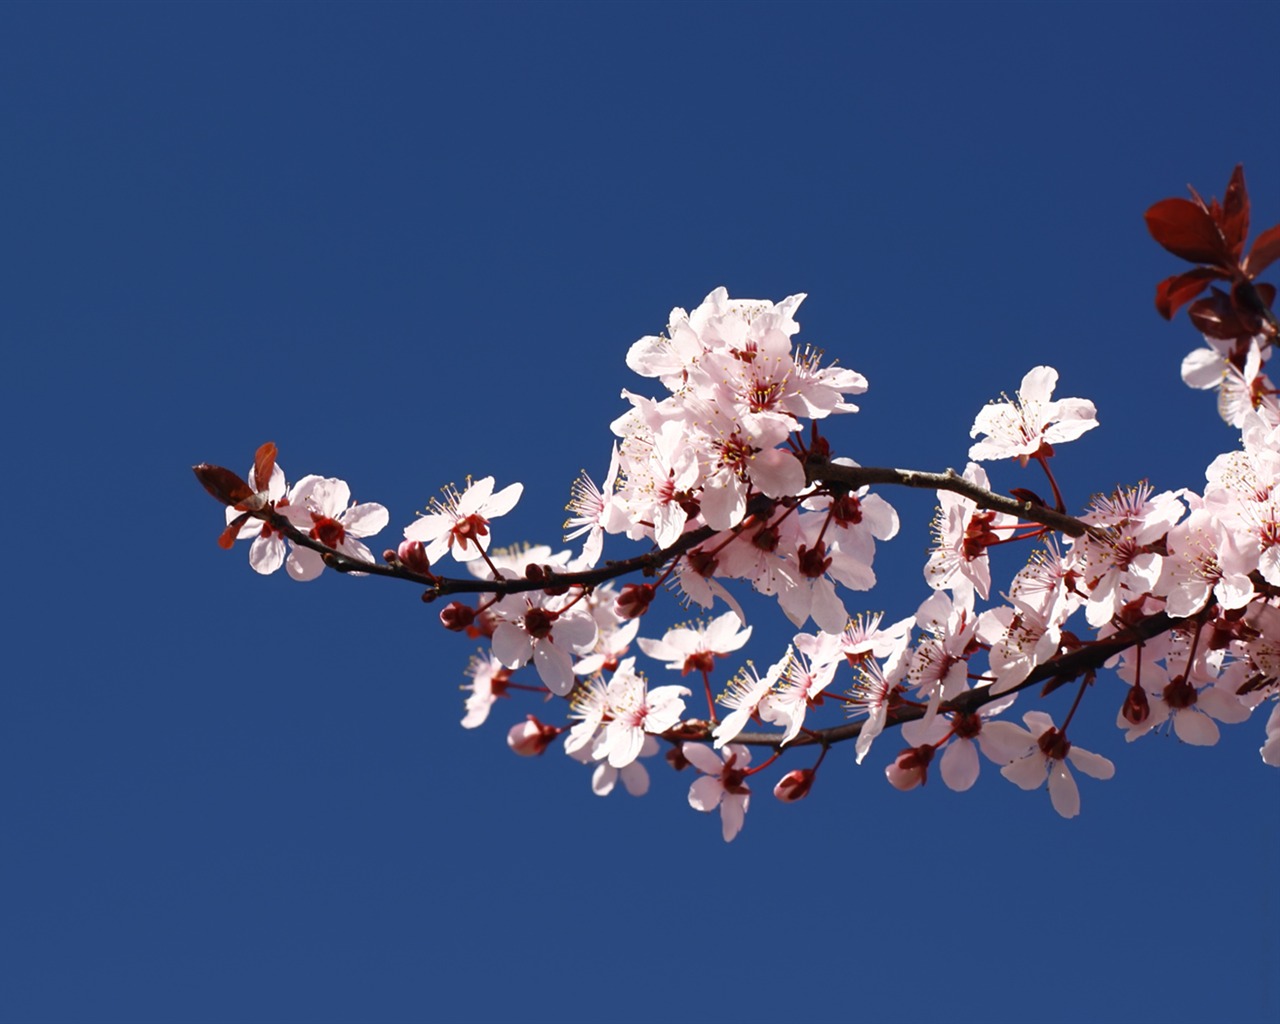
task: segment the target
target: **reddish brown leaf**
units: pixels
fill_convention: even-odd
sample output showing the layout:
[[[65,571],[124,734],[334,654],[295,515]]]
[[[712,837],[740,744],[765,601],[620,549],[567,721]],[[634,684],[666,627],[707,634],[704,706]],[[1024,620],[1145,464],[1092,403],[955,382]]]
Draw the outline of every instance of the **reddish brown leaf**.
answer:
[[[1233,264],[1228,248],[1210,213],[1194,202],[1179,198],[1170,198],[1154,204],[1145,214],[1146,223],[1153,238],[1163,247],[1175,255],[1194,263],[1207,264],[1228,268]]]
[[[1188,311],[1188,315],[1196,329],[1206,336],[1223,340],[1231,340],[1241,337],[1251,337],[1253,333],[1242,319],[1240,312],[1232,302],[1229,295],[1214,287],[1210,295],[1192,304]]]
[[[1213,268],[1199,267],[1189,271],[1163,280],[1157,286],[1155,304],[1160,315],[1166,319],[1171,319],[1182,306],[1199,296],[1212,280],[1224,278],[1225,274]]]
[[[1233,262],[1238,262],[1243,250],[1245,239],[1248,233],[1250,206],[1244,178],[1242,165],[1237,165],[1229,182],[1222,205],[1220,225],[1223,235],[1233,257]]]
[[[255,454],[254,473],[254,480],[260,490],[267,490],[274,467],[277,454],[277,446],[272,442],[266,442],[258,448]]]
[[[217,500],[226,505],[234,505],[252,496],[254,492],[245,481],[233,472],[222,467],[208,464],[199,464],[193,467],[193,471],[204,488]]]
[[[245,513],[232,520],[218,537],[218,545],[225,550],[233,548],[242,525],[250,518],[249,513]]]
[[[1247,275],[1252,278],[1258,275],[1280,256],[1280,225],[1276,225],[1260,234],[1255,240],[1245,264]]]

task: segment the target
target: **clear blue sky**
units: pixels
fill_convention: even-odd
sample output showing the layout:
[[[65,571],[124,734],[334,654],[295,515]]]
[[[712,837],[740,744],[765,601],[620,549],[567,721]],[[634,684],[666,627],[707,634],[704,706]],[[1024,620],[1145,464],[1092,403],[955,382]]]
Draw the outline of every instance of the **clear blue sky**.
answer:
[[[593,797],[584,770],[557,752],[533,764],[508,754],[504,732],[529,706],[508,704],[476,733],[458,727],[469,643],[439,629],[410,586],[368,580],[260,578],[214,545],[222,514],[190,477],[198,460],[245,470],[258,443],[276,440],[287,472],[339,475],[403,526],[443,484],[489,473],[527,488],[504,537],[555,543],[577,470],[603,474],[621,387],[646,388],[623,364],[627,345],[722,283],[735,295],[775,298],[805,290],[801,335],[871,379],[861,412],[833,430],[840,452],[868,465],[961,466],[974,413],[1040,362],[1060,369],[1060,394],[1092,398],[1103,426],[1061,451],[1068,502],[1148,476],[1158,488],[1198,484],[1212,455],[1235,445],[1208,397],[1181,387],[1177,363],[1198,340],[1187,323],[1164,324],[1151,307],[1154,282],[1180,268],[1145,235],[1142,211],[1190,183],[1219,195],[1237,161],[1246,165],[1258,228],[1280,221],[1280,144],[1274,126],[1277,6],[1259,4],[97,5],[0,6],[4,403],[11,523],[5,579],[9,659],[0,698],[0,1019],[28,1021],[777,1021],[1266,1021],[1280,1014],[1280,773],[1261,765],[1262,719],[1229,730],[1212,750],[1153,736],[1127,747],[1113,723],[1121,687],[1104,679],[1078,719],[1077,743],[1116,760],[1114,781],[1081,780],[1083,816],[1069,823],[986,767],[974,791],[892,792],[881,772],[897,741],[883,738],[860,769],[838,748],[808,802],[783,807],[761,786],[741,837],[726,847],[715,821],[686,807],[687,778],[658,772],[648,797]],[[894,494],[904,532],[876,561],[885,587],[851,606],[908,615],[926,595],[920,572],[930,501]],[[748,655],[768,665],[792,632],[764,609]],[[1064,690],[1044,704],[1060,718],[1071,698]],[[1028,482],[999,466],[998,489]]]

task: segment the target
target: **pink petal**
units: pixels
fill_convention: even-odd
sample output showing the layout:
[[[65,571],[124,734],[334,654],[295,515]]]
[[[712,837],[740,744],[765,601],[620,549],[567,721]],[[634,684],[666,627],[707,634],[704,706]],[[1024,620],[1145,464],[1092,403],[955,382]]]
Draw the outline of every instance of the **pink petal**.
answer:
[[[940,767],[942,778],[948,787],[957,792],[963,792],[972,787],[979,775],[980,765],[977,749],[973,741],[967,740],[953,740],[948,746],[942,757]]]
[[[315,579],[323,572],[324,564],[320,554],[309,549],[294,547],[287,560],[286,565],[289,576],[296,581],[303,582]]]
[[[523,489],[523,484],[518,482],[510,485],[493,495],[484,503],[483,512],[486,518],[494,518],[504,515],[512,510],[522,495]],[[492,486],[492,478],[490,478],[490,486]]]
[[[507,668],[517,668],[526,664],[532,653],[532,643],[528,635],[520,628],[511,622],[500,622],[495,630],[491,642],[494,656]]]
[[[690,742],[683,744],[681,749],[684,758],[698,770],[709,776],[718,776],[723,767],[723,762],[710,748],[704,745]]]
[[[534,645],[533,655],[536,668],[543,683],[557,696],[565,696],[572,690],[575,679],[572,666],[572,660],[568,652],[550,641],[545,640]]]
[[[1220,737],[1219,729],[1212,719],[1208,716],[1193,709],[1187,708],[1176,713],[1173,717],[1174,730],[1180,740],[1191,745],[1206,746],[1215,745]]]
[[[773,499],[798,494],[807,484],[804,467],[794,455],[782,449],[767,449],[756,454],[749,467],[750,478],[757,489]]]
[[[688,799],[690,806],[699,811],[708,812],[715,810],[725,792],[718,779],[710,776],[702,776],[693,782],[690,788]]]
[[[1043,785],[1046,777],[1046,759],[1043,754],[1036,752],[1013,762],[1002,769],[1001,774],[1024,790],[1034,790]]]
[[[1065,761],[1053,760],[1050,769],[1048,786],[1052,803],[1056,811],[1065,818],[1073,818],[1079,814],[1080,806],[1077,785]]]
[[[1115,773],[1115,766],[1110,760],[1100,755],[1072,746],[1068,754],[1068,759],[1080,770],[1091,777],[1101,780],[1111,779]]]
[[[358,537],[367,537],[375,535],[387,527],[389,520],[389,512],[383,505],[375,503],[363,503],[349,508],[340,518],[345,530]]]
[[[721,803],[722,835],[725,842],[731,842],[741,830],[749,803],[749,794],[727,794]]]

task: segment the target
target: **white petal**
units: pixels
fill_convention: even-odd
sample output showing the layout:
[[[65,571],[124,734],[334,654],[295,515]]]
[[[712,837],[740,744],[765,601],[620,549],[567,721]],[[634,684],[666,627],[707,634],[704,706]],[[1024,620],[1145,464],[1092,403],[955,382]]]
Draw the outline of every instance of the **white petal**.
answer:
[[[1233,694],[1213,687],[1198,692],[1197,708],[1218,721],[1227,724],[1237,724],[1250,718],[1251,709],[1242,704]]]
[[[1012,762],[1000,771],[1003,776],[1025,790],[1033,790],[1044,784],[1046,776],[1046,759],[1043,754],[1037,752]]]
[[[496,626],[491,642],[494,656],[507,668],[517,668],[526,664],[532,653],[532,643],[528,635],[521,628],[510,622],[501,622]]]
[[[348,509],[340,518],[345,531],[358,537],[370,537],[385,529],[389,522],[389,511],[379,503],[362,503]]]
[[[1173,717],[1174,730],[1180,740],[1191,745],[1206,746],[1215,745],[1221,737],[1217,725],[1210,717],[1191,708],[1186,708],[1177,712]]]
[[[643,765],[636,761],[620,770],[620,775],[625,788],[631,796],[638,797],[645,795],[649,791],[650,780],[648,772]]]
[[[1054,759],[1050,765],[1049,780],[1049,792],[1054,809],[1064,818],[1073,818],[1079,814],[1080,805],[1077,785],[1065,761]]]
[[[707,812],[713,811],[720,803],[721,799],[725,792],[718,779],[710,776],[702,776],[692,783],[688,796],[688,803],[696,810]]]
[[[568,652],[547,639],[534,646],[534,662],[542,682],[557,696],[567,695],[573,687],[575,679],[572,664],[572,660]]]
[[[511,511],[517,503],[523,492],[523,484],[518,482],[510,485],[490,497],[484,504],[483,515],[490,519],[501,516]]]
[[[749,802],[749,794],[727,794],[721,803],[722,835],[725,842],[731,842],[741,830]]]
[[[779,498],[798,494],[807,484],[804,467],[794,455],[787,451],[779,449],[767,449],[756,454],[750,463],[749,475],[754,485],[768,497]]]
[[[978,777],[980,765],[977,749],[973,741],[965,740],[953,740],[948,746],[942,757],[940,767],[942,777],[947,786],[957,792],[963,792],[972,787]]]
[[[1079,748],[1073,745],[1068,753],[1068,758],[1076,767],[1089,776],[1101,780],[1111,779],[1115,773],[1115,766],[1110,760],[1100,755]]]
[[[605,763],[601,763],[596,767],[592,777],[592,789],[595,794],[602,797],[609,795],[615,786],[619,773],[617,769]]]
[[[705,774],[712,776],[718,776],[723,767],[723,762],[710,748],[701,744],[691,742],[683,744],[681,749],[684,758],[694,767]]]
[[[278,570],[284,562],[286,550],[285,541],[279,536],[274,534],[268,537],[260,535],[251,544],[249,558],[251,566],[259,574],[271,574]],[[258,521],[253,520],[255,527]]]
[[[476,512],[490,497],[494,483],[494,479],[491,475],[471,482],[466,490],[459,498],[454,508],[457,514],[457,518],[462,519]]]
[[[323,572],[324,566],[322,556],[318,553],[306,548],[294,547],[287,559],[286,566],[289,576],[296,581],[303,582],[315,579]]]

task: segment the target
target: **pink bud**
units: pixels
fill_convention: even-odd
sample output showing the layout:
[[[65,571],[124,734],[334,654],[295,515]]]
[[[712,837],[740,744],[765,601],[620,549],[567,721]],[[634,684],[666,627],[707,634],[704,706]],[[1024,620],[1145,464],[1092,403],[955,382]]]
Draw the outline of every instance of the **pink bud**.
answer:
[[[784,802],[792,802],[800,800],[807,796],[814,780],[815,774],[812,769],[795,769],[786,774],[776,785],[773,792],[776,798]]]
[[[927,769],[934,756],[935,751],[933,746],[925,745],[917,748],[908,748],[900,752],[894,763],[885,769],[887,779],[891,785],[903,792],[925,784],[927,780]]]
[[[411,571],[423,575],[430,575],[430,562],[426,555],[426,547],[421,541],[411,540],[405,540],[399,544],[396,555],[401,564]]]
[[[528,715],[526,721],[512,727],[507,734],[508,745],[517,755],[529,757],[541,755],[559,733],[559,729],[543,724],[534,715]]]
[[[644,615],[655,595],[655,587],[651,584],[629,584],[625,584],[620,595],[615,603],[615,611],[622,619],[630,619]]]
[[[440,611],[440,622],[449,630],[462,632],[471,626],[475,618],[475,610],[468,605],[456,601],[449,604]]]

